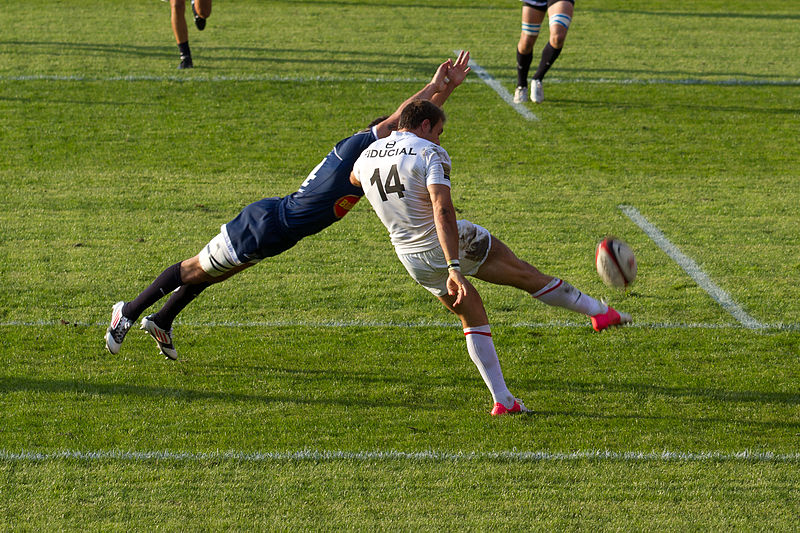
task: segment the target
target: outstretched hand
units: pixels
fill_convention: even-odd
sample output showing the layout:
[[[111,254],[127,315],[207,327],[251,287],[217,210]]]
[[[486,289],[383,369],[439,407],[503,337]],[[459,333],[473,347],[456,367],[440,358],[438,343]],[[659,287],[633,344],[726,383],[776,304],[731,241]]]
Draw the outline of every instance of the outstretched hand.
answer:
[[[467,74],[471,71],[471,67],[468,66],[470,57],[469,51],[461,50],[455,62],[450,65],[447,72],[447,77],[450,83],[455,87],[461,84],[464,80]]]

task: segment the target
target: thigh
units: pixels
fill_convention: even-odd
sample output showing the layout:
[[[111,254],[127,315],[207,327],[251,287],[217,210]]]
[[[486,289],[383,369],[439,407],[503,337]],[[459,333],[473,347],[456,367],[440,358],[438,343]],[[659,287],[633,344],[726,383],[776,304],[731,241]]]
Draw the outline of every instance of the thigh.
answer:
[[[548,0],[547,13],[550,15],[561,13],[567,14],[570,16],[572,16],[574,9],[574,0]]]
[[[221,233],[216,236],[193,258],[182,262],[181,267],[181,276],[184,283],[219,282],[248,267],[257,262],[257,260],[243,263],[232,256],[230,247],[223,234]]]
[[[565,36],[568,30],[569,23],[573,17],[574,9],[574,5],[571,1],[565,0],[560,0],[553,3],[549,6],[547,11],[549,19],[550,34]],[[555,23],[560,18],[556,15],[565,15],[568,17],[566,26],[562,23]]]
[[[540,24],[543,20],[545,16],[547,7],[544,5],[535,7],[532,5],[524,2],[522,10],[522,22],[527,23]]]
[[[181,277],[183,284],[216,283],[226,280],[241,271],[254,265],[256,263],[247,263],[235,266],[228,270],[216,275],[212,275],[205,271],[200,259],[201,253],[189,259],[185,260],[181,263]]]
[[[497,238],[493,236],[491,249],[486,260],[474,276],[479,279],[494,284],[512,286],[530,293],[540,290],[553,278],[544,274],[530,264],[518,258],[510,248]]]

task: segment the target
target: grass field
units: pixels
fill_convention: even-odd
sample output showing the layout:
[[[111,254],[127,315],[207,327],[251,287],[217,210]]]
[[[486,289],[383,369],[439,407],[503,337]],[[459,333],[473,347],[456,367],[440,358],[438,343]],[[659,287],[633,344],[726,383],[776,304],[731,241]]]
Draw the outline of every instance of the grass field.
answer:
[[[513,92],[520,3],[513,1],[264,1],[218,2],[204,32],[189,28],[196,69],[179,73],[166,3],[99,0],[7,1],[0,10],[0,295],[0,530],[262,529],[277,530],[796,530],[800,507],[800,148],[799,16],[784,2],[579,0],[564,52],[545,80],[545,104],[528,104],[529,121],[475,74],[449,99],[443,144],[453,159],[453,196],[460,216],[485,226],[529,262],[634,315],[634,325],[597,335],[583,317],[544,306],[519,291],[478,282],[509,388],[533,410],[529,417],[490,418],[491,398],[471,361],[456,320],[406,275],[369,205],[363,201],[344,220],[204,294],[180,315],[174,332],[180,361],[165,361],[145,334],[132,330],[117,357],[104,351],[103,337],[113,302],[132,298],[168,265],[195,254],[245,205],[261,197],[290,194],[336,142],[394,108],[429,79],[438,63],[462,48],[507,91]],[[626,295],[603,287],[594,270],[594,245],[610,232],[630,242],[639,260],[639,280]],[[744,324],[619,207],[634,207],[759,326]]]

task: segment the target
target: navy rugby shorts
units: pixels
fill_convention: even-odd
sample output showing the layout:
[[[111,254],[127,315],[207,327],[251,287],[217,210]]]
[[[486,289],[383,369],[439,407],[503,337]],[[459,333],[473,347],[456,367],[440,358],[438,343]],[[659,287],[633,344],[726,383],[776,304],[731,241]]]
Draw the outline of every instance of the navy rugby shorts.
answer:
[[[267,257],[271,257],[279,254],[294,246],[300,240],[287,234],[279,219],[279,205],[281,198],[273,197],[260,200],[248,205],[232,220],[222,227],[222,233],[235,254],[234,260],[240,263],[256,262]]]
[[[543,11],[547,11],[547,8],[552,5],[561,0],[521,0],[523,4],[538,10]],[[565,0],[571,3],[574,5],[574,0]]]

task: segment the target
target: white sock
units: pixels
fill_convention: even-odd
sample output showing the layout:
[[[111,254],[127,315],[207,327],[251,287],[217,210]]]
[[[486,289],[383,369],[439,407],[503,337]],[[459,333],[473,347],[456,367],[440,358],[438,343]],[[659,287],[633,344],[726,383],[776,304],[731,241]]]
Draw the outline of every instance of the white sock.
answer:
[[[607,312],[608,306],[576,289],[568,283],[558,278],[554,278],[545,287],[535,293],[531,293],[533,297],[549,305],[560,307],[589,316],[594,316]]]
[[[499,402],[509,409],[514,405],[514,398],[506,386],[500,365],[493,342],[489,325],[484,326],[470,327],[464,329],[468,351],[472,360],[477,367],[491,393],[495,403]]]

